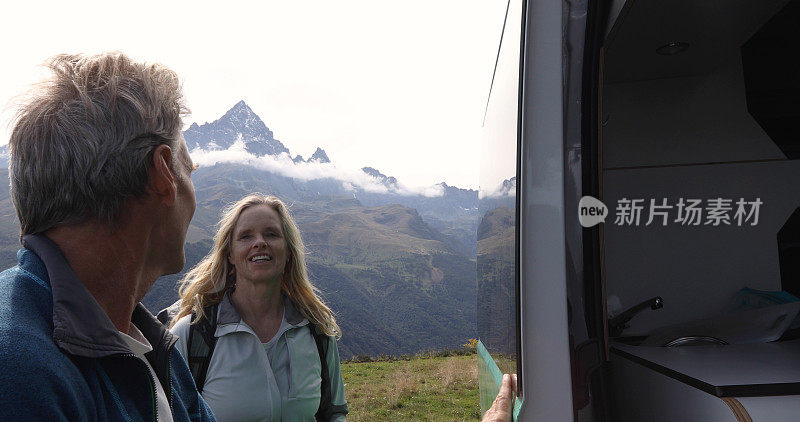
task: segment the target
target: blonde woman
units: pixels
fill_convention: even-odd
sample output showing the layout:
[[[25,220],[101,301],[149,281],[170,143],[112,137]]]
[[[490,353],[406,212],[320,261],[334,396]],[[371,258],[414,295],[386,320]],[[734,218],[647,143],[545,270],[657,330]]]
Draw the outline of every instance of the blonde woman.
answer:
[[[347,409],[335,338],[340,337],[340,330],[330,309],[321,301],[307,275],[300,233],[283,202],[272,196],[250,195],[230,206],[221,219],[212,251],[184,277],[180,289],[180,308],[172,322],[171,332],[179,336],[177,346],[188,362],[202,395],[219,421],[272,420],[310,421],[319,420],[344,421]]]

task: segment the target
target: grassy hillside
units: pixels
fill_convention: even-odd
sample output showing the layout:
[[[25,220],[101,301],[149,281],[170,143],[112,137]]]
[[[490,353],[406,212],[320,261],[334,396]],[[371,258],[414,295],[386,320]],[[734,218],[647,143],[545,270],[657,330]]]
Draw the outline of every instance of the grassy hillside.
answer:
[[[464,356],[434,357],[418,356],[409,360],[398,360],[379,362],[346,362],[342,364],[342,370],[350,412],[347,418],[351,422],[368,421],[461,421],[480,420],[477,355]]]

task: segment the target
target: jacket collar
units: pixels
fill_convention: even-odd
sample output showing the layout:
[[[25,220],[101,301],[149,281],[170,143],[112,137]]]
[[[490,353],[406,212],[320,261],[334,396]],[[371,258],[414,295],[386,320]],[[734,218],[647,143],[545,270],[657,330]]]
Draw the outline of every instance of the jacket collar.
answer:
[[[225,294],[219,305],[217,317],[217,328],[215,332],[216,338],[232,332],[243,331],[254,333],[250,327],[244,322],[232,302],[231,295],[234,289],[229,289]],[[284,317],[288,323],[294,328],[306,325],[310,322],[296,309],[292,302],[286,295],[281,293],[284,307]]]
[[[59,248],[44,234],[25,235],[22,239],[23,246],[38,256],[44,264],[52,291],[53,305],[54,340],[59,347],[73,355],[95,358],[131,352],[109,318],[92,295],[77,277]],[[131,321],[135,324],[154,348],[147,356],[154,368],[164,366],[164,360],[168,361],[168,349],[178,340],[139,303],[134,310]]]

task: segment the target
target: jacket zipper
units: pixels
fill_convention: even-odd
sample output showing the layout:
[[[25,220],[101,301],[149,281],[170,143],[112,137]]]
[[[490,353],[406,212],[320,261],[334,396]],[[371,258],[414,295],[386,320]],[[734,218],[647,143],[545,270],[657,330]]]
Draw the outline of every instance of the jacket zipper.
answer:
[[[154,422],[158,422],[157,401],[155,389],[155,381],[151,372],[146,363],[143,362],[139,357],[131,353],[121,355],[123,356],[132,357],[141,364],[144,364],[145,368],[150,384],[152,407],[153,407]]]
[[[288,386],[287,397],[293,397],[292,393],[296,393],[293,390],[292,374],[293,370],[292,366],[292,356],[293,356],[291,344],[288,334],[288,329],[283,335],[286,343],[288,359],[288,378],[287,382]]]
[[[168,385],[170,386],[168,396],[170,411],[174,410],[173,405],[173,394],[171,386],[171,381],[170,368],[169,361],[168,362],[166,376],[168,381]],[[169,356],[166,358],[169,360]]]

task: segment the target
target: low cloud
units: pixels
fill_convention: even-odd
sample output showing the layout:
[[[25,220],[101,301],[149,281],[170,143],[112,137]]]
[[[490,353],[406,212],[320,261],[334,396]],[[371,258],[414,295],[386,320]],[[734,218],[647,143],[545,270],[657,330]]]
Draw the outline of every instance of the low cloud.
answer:
[[[359,189],[371,193],[393,193],[403,195],[420,195],[428,197],[434,197],[444,195],[444,188],[439,185],[420,187],[409,186],[398,182],[398,189],[389,188],[381,183],[379,179],[369,175],[360,170],[350,170],[337,168],[333,163],[307,162],[294,163],[289,155],[285,153],[275,156],[268,156],[259,157],[246,151],[244,142],[239,138],[230,148],[223,150],[212,150],[194,149],[190,154],[194,162],[202,166],[212,166],[218,163],[236,163],[250,166],[284,176],[305,181],[324,179],[333,179],[339,181],[346,190],[355,191]]]
[[[492,187],[488,187],[480,186],[478,192],[479,199],[492,198],[516,197],[516,179],[508,179]]]

